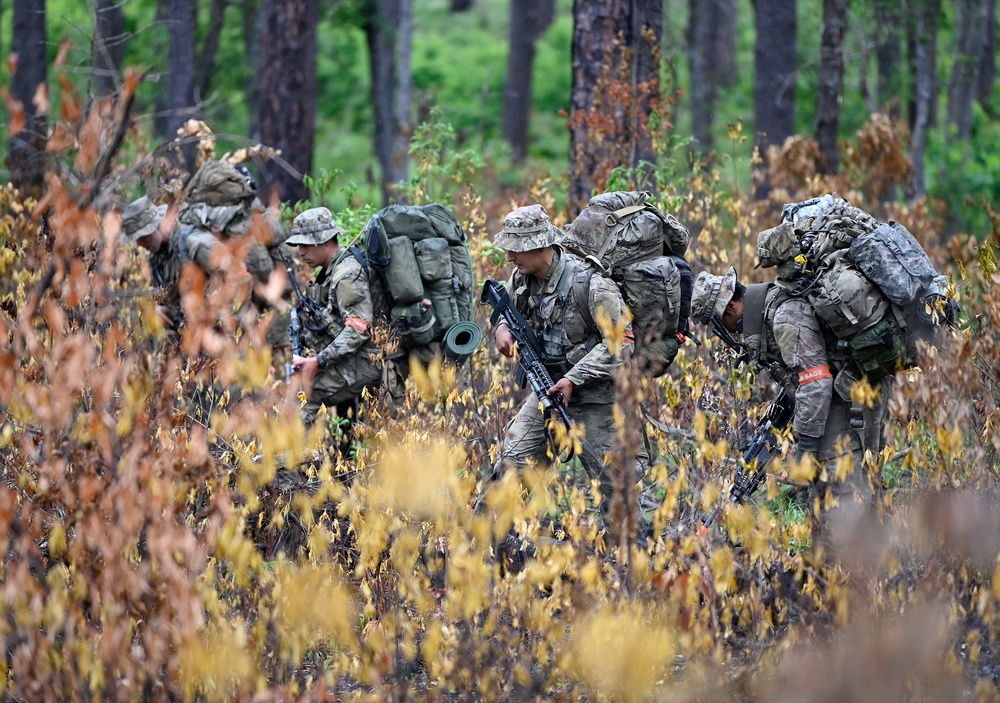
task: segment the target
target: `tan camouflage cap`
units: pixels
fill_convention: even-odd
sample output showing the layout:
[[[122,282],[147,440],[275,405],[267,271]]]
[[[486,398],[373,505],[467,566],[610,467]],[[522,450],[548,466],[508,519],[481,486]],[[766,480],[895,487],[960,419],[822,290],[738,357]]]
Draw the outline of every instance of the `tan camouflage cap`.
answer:
[[[735,267],[730,267],[724,276],[716,276],[704,271],[700,272],[694,284],[691,302],[691,318],[703,324],[707,323],[713,314],[722,315],[732,298],[735,291],[737,280],[737,273]]]
[[[310,245],[320,245],[344,233],[346,231],[335,224],[329,210],[324,207],[308,209],[294,218],[291,230],[291,235],[284,243],[291,246]]]
[[[556,241],[556,229],[552,226],[545,210],[541,205],[536,204],[517,208],[507,215],[504,221],[503,230],[495,235],[494,244],[505,251],[524,252],[551,246]]]
[[[124,244],[135,243],[139,240],[154,233],[166,215],[167,205],[156,206],[146,195],[127,205],[122,215],[122,236],[120,241]]]

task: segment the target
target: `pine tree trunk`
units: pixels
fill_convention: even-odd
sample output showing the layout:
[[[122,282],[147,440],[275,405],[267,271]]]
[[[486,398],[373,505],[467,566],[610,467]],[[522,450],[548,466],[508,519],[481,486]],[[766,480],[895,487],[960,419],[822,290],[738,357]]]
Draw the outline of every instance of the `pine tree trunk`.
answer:
[[[8,164],[11,182],[25,195],[40,198],[43,190],[45,168],[46,120],[44,115],[38,113],[33,101],[39,86],[47,82],[47,42],[45,1],[41,0],[14,0],[13,6],[11,51],[18,56],[16,71],[11,78],[11,90],[13,97],[21,103],[24,111],[24,126],[18,133],[9,135],[9,151]]]
[[[738,82],[739,72],[736,57],[737,12],[736,0],[712,0],[716,17],[715,22],[715,56],[714,67],[715,79],[719,85],[727,87],[735,86]]]
[[[260,141],[260,127],[259,123],[260,105],[260,42],[258,38],[264,35],[266,28],[262,26],[259,0],[240,0],[242,24],[245,41],[244,54],[247,67],[244,82],[244,92],[248,115],[247,135],[251,140]]]
[[[451,4],[450,6],[452,12],[462,12],[467,11],[471,8],[473,4],[473,0],[451,0]]]
[[[268,162],[262,170],[261,188],[264,198],[273,198],[275,191],[285,203],[308,198],[308,190],[302,181],[302,176],[312,174],[315,131],[317,79],[316,75],[317,53],[316,20],[319,0],[261,0],[261,19],[270,30],[261,36],[260,126],[262,143],[281,150],[281,156],[294,172],[274,162]]]
[[[555,8],[554,0],[511,0],[508,59],[505,80],[501,132],[503,137],[511,146],[513,159],[517,162],[523,161],[527,153],[533,80],[533,68],[536,42],[552,22]]]
[[[755,7],[757,34],[755,49],[755,65],[756,71],[754,92],[755,144],[763,160],[758,170],[755,197],[762,198],[770,191],[770,184],[766,174],[767,147],[782,144],[786,138],[794,133],[796,74],[796,0],[756,0]]]
[[[985,0],[988,6],[987,11],[986,41],[982,51],[976,87],[976,99],[992,118],[990,99],[996,79],[997,29],[997,0]]]
[[[967,142],[971,136],[972,116],[972,104],[974,98],[978,71],[987,36],[988,18],[986,13],[990,5],[984,0],[961,0],[958,4],[958,14],[956,24],[956,44],[952,69],[948,87],[947,116],[948,138]]]
[[[412,16],[411,0],[369,0],[366,8],[365,27],[367,37],[371,75],[371,97],[374,115],[374,148],[382,173],[383,204],[388,204],[395,191],[395,184],[406,178],[408,164],[403,156],[408,147],[409,73],[409,51],[412,22],[406,18]],[[400,88],[405,88],[405,107],[399,95]],[[401,59],[405,59],[405,65],[400,65]]]
[[[169,44],[167,60],[168,68],[168,87],[166,133],[167,140],[176,138],[178,129],[188,120],[195,116],[194,103],[194,42],[196,22],[195,6],[193,0],[170,0],[169,15]],[[195,144],[185,144],[183,150],[185,165],[193,173],[195,149]]]
[[[714,111],[717,96],[715,59],[718,39],[717,30],[715,0],[689,0],[689,22],[687,36],[692,125],[691,129],[694,142],[694,150],[707,155],[714,148],[713,135]]]
[[[824,0],[824,15],[820,54],[820,60],[816,116],[814,135],[824,160],[820,171],[827,173],[837,173],[839,168],[839,121],[843,97],[844,67],[844,37],[846,29],[847,0]]]
[[[890,116],[897,117],[901,114],[901,43],[903,24],[903,7],[898,0],[874,0],[874,11],[876,24],[875,33],[877,72],[877,109],[887,111]]]
[[[915,0],[914,5],[911,70],[914,78],[914,90],[915,98],[912,105],[911,145],[910,158],[913,165],[913,179],[909,194],[912,201],[924,196],[926,186],[925,179],[925,152],[928,136],[933,120],[933,103],[937,94],[936,83],[936,32],[940,17],[940,0]]]
[[[661,96],[660,81],[661,50],[663,34],[663,0],[638,0],[635,4],[632,35],[636,54],[634,73],[637,99],[635,117],[636,121],[635,142],[631,165],[637,172],[637,187],[644,189],[652,189],[656,186],[654,170],[657,160],[648,123],[651,112],[659,109]]]
[[[113,94],[119,88],[122,65],[124,57],[124,16],[121,0],[97,0],[95,7],[95,31],[92,39],[91,56],[91,63],[94,73],[94,91],[97,96],[104,96]]]
[[[195,85],[197,89],[197,97],[203,101],[209,94],[211,80],[221,34],[224,24],[225,12],[228,0],[212,0],[209,25],[202,46],[201,54],[199,58]],[[253,39],[248,37],[249,42]]]

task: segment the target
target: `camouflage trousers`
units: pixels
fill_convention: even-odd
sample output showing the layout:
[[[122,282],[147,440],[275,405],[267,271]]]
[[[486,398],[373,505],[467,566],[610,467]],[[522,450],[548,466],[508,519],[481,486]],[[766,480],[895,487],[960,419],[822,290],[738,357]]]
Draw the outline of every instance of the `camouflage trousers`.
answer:
[[[871,476],[863,461],[866,450],[877,456],[884,446],[884,422],[893,386],[891,377],[882,381],[879,397],[872,407],[852,407],[852,403],[834,395],[817,457],[820,467],[817,477],[810,485],[809,494],[812,507],[813,537],[814,545],[822,547],[828,562],[853,551],[863,542],[872,543],[877,521],[877,501],[880,495],[881,479],[877,476]],[[846,476],[840,479],[840,472],[847,468]],[[846,468],[841,462],[850,462]]]
[[[304,423],[309,426],[314,423],[321,407],[333,408],[339,404],[359,398],[366,387],[376,387],[382,381],[382,370],[369,361],[365,353],[352,358],[343,360],[329,364],[325,369],[320,370],[313,380],[308,400],[301,410],[301,416]]]
[[[568,406],[568,413],[573,423],[584,428],[584,450],[580,456],[581,463],[589,478],[599,480],[602,498],[601,511],[605,516],[614,495],[614,480],[603,458],[612,454],[616,434],[613,417],[613,403],[581,403]],[[544,426],[544,416],[536,395],[532,392],[520,407],[517,413],[506,425],[500,455],[493,469],[494,476],[499,478],[509,467],[520,468],[534,462],[545,466],[550,462],[549,449]],[[643,443],[636,455],[634,479],[636,483],[644,475],[649,463],[648,451]],[[640,511],[640,528],[646,521]]]

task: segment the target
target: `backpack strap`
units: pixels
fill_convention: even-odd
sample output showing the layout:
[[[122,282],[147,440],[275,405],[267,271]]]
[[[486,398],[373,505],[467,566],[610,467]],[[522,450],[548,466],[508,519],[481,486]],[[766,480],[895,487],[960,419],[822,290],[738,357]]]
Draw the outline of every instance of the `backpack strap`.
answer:
[[[765,301],[768,291],[773,287],[773,283],[748,284],[744,293],[743,336],[760,335],[763,329],[765,312]]]
[[[651,209],[655,211],[647,202],[642,204],[629,206],[613,211],[606,216],[605,223],[610,229],[614,227],[625,218],[642,211]],[[609,236],[602,245],[598,253],[594,258],[599,262],[603,260],[604,256],[612,245],[614,238]]]

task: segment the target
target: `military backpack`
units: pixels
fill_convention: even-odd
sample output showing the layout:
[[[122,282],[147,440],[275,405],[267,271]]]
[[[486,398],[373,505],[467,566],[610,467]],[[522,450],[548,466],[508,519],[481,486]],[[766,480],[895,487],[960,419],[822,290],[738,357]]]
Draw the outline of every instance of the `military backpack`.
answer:
[[[875,218],[842,199],[827,195],[784,207],[781,224],[758,235],[757,254],[761,267],[778,266],[778,283],[789,295],[806,298],[861,372],[872,381],[916,364],[916,340],[929,338],[942,323],[954,323],[958,304],[945,295],[946,278],[937,273],[926,252],[904,226],[895,222],[879,223]]]
[[[465,233],[449,209],[437,202],[426,206],[390,205],[374,214],[361,233],[362,247],[352,247],[352,252],[368,272],[376,318],[386,321],[396,332],[403,351],[412,351],[440,341],[446,355],[462,359],[482,339],[482,333],[473,322],[473,268]]]
[[[690,240],[689,231],[672,215],[663,213],[650,203],[651,193],[615,191],[595,196],[575,220],[565,228],[559,243],[572,253],[584,259],[617,284],[630,311],[636,344],[635,356],[642,368],[655,376],[662,375],[674,358],[688,328],[693,281],[690,267],[684,257]]]

